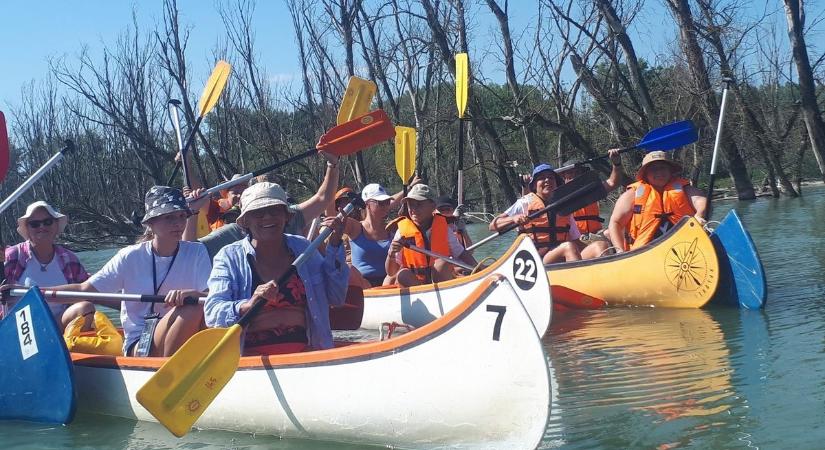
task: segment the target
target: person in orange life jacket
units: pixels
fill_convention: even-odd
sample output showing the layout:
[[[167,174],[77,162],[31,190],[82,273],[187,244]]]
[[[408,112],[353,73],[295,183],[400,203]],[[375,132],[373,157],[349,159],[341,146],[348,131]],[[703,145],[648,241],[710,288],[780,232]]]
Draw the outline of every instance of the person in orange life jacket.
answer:
[[[639,248],[665,233],[675,224],[686,215],[692,215],[703,224],[707,201],[703,192],[697,188],[690,185],[688,181],[679,177],[683,167],[676,162],[668,158],[666,152],[657,151],[646,154],[641,167],[636,175],[637,182],[630,185],[627,190],[617,201],[610,219],[609,230],[613,246],[620,252]],[[625,236],[632,238],[629,243]]]
[[[240,207],[239,203],[241,195],[248,186],[246,182],[231,187],[221,193],[221,197],[210,199],[206,213],[206,218],[211,230],[215,230],[229,223],[234,223],[240,213]],[[232,181],[239,178],[243,175],[235,174],[231,178]]]
[[[595,202],[573,213],[574,218],[582,236],[577,243],[583,260],[598,257],[608,248],[609,234],[607,229],[603,227],[604,219],[600,216],[599,203]],[[626,176],[621,167],[620,149],[609,149],[608,156],[612,164],[612,168],[609,178],[603,181],[604,190],[609,193],[619,187]],[[576,161],[566,161],[562,167],[573,166],[569,169],[559,172],[565,183],[569,182],[590,170],[586,165],[575,165]],[[600,239],[588,239],[595,233],[603,234],[608,241]],[[593,243],[582,242],[586,239]]]
[[[410,217],[401,216],[397,220],[398,230],[394,235],[385,266],[388,276],[396,276],[397,283],[402,286],[410,286],[450,280],[455,277],[452,265],[440,258],[431,257],[407,248],[403,244],[408,243],[446,256],[450,256],[474,267],[477,263],[470,253],[465,250],[449,230],[446,218],[435,211],[435,195],[426,184],[416,184],[403,199]]]
[[[562,179],[549,164],[539,164],[532,172],[530,184],[530,194],[520,198],[504,212],[495,218],[490,224],[489,228],[492,232],[512,224],[518,224],[520,232],[529,234],[533,239],[545,263],[579,260],[581,256],[578,246],[573,242],[579,239],[580,233],[572,216],[559,216],[552,214],[546,214],[532,220],[528,219],[530,213],[541,209],[549,202],[556,187],[562,184]]]
[[[438,212],[448,218],[448,222],[450,230],[453,234],[455,234],[460,244],[466,248],[472,245],[472,241],[466,229],[466,223],[460,218],[455,216],[456,203],[449,195],[442,195],[436,199],[436,208]]]

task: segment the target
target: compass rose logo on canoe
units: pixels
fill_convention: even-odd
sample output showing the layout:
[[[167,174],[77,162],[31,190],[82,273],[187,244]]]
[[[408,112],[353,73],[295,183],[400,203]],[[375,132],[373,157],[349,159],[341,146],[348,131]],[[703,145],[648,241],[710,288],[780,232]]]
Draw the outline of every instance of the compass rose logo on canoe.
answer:
[[[690,242],[681,242],[674,245],[667,253],[665,260],[665,272],[668,280],[675,286],[678,291],[694,291],[703,285],[708,275],[707,263],[704,255],[697,245],[699,239],[694,239]]]

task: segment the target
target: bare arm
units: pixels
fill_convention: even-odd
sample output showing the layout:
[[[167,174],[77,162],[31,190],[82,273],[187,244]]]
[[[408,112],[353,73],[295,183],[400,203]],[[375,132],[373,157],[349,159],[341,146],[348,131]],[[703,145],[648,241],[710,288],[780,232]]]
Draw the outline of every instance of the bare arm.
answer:
[[[88,280],[81,283],[68,284],[50,287],[43,287],[42,289],[46,290],[69,291],[84,292],[97,293],[98,291]],[[107,300],[93,300],[92,303],[99,304],[116,310],[120,310],[120,302]]]
[[[605,188],[608,193],[621,186],[621,182],[626,176],[622,170],[621,157],[619,153],[619,149],[611,149],[607,152],[612,165],[612,169],[609,178],[603,182]]]
[[[322,154],[328,161],[325,176],[319,189],[312,197],[298,205],[298,209],[300,209],[307,220],[320,216],[328,207],[333,200],[334,196],[334,192],[338,184],[339,178],[338,160],[337,156],[322,152]]]
[[[498,232],[500,229],[510,226],[514,224],[522,225],[529,222],[528,216],[523,214],[513,215],[515,216],[509,216],[506,214],[501,214],[492,220],[488,228],[492,231]]]
[[[635,195],[635,189],[630,189],[620,196],[615,205],[609,224],[609,233],[612,244],[616,249],[617,253],[623,252],[626,247],[625,231],[632,217],[633,211],[633,206]]]
[[[707,211],[707,198],[704,192],[693,186],[685,186],[685,192],[689,197],[693,206],[696,211],[695,217],[703,224],[707,221],[706,213]]]

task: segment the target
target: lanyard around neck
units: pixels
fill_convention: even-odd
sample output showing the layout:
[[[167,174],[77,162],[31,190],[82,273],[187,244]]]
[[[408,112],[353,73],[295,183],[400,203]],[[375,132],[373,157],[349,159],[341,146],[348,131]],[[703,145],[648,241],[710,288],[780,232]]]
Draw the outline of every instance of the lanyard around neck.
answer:
[[[150,246],[150,250],[152,255],[152,277],[153,283],[154,295],[157,295],[160,289],[170,273],[172,269],[177,256],[179,249],[180,245],[179,242],[173,254],[169,267],[160,282],[160,284],[157,283],[156,264],[155,258],[155,254],[154,250]],[[154,313],[154,308],[155,304],[153,302],[151,305],[151,312]]]

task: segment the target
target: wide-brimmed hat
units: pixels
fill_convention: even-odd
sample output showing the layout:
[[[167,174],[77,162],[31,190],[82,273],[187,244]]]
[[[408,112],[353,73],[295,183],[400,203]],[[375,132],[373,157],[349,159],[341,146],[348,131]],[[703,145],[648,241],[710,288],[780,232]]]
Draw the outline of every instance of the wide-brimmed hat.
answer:
[[[417,184],[412,187],[404,199],[412,199],[416,200],[421,201],[429,200],[435,202],[435,193],[431,190],[429,186],[425,184]]]
[[[246,189],[241,196],[241,211],[240,215],[235,221],[243,226],[243,219],[248,212],[273,206],[282,205],[288,208],[288,204],[287,195],[284,189],[278,184],[269,182],[259,182]]]
[[[654,162],[661,161],[670,165],[674,174],[681,173],[683,167],[679,163],[669,158],[667,153],[663,151],[654,151],[647,154],[644,158],[641,166],[636,175],[636,179],[639,181],[644,181],[644,176],[649,165]]]
[[[24,239],[29,240],[29,234],[28,232],[27,221],[35,211],[38,208],[44,208],[46,211],[52,218],[57,219],[58,225],[58,234],[62,233],[67,225],[68,217],[60,213],[45,201],[37,201],[27,206],[25,214],[18,219],[18,224],[17,231]]]
[[[376,183],[372,183],[367,185],[362,189],[361,196],[362,200],[365,202],[369,200],[373,200],[381,202],[392,198],[387,192],[380,184]]]
[[[535,186],[536,176],[541,173],[546,172],[552,172],[556,183],[557,187],[564,183],[559,174],[556,172],[554,167],[549,164],[545,163],[541,163],[534,168],[532,172],[529,186],[531,191],[535,192]]]
[[[166,214],[181,211],[186,212],[190,217],[193,213],[189,208],[187,202],[180,189],[167,186],[154,186],[145,193],[145,208],[146,212],[141,222],[145,224],[151,219]]]

